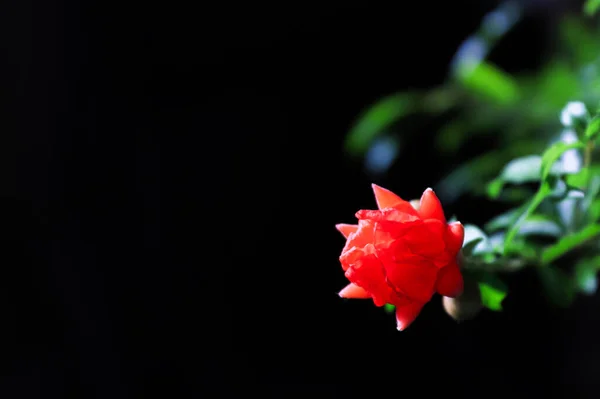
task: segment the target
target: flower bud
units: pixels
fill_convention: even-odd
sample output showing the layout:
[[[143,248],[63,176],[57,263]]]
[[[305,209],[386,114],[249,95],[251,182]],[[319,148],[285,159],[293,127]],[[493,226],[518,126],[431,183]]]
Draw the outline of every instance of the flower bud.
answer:
[[[478,284],[475,280],[465,279],[464,284],[464,291],[458,298],[443,297],[443,306],[447,314],[451,316],[455,320],[460,322],[461,321],[472,319],[482,310],[483,306],[481,302],[481,297]]]

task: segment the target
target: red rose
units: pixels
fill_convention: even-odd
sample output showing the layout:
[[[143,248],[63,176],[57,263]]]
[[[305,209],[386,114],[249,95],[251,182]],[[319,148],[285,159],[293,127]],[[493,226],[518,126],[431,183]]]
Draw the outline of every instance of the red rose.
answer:
[[[403,330],[415,319],[423,307],[436,292],[444,296],[455,297],[461,294],[463,289],[463,279],[457,263],[457,256],[462,246],[464,235],[463,225],[458,222],[447,224],[440,201],[431,189],[427,189],[422,196],[417,210],[413,206],[390,191],[372,184],[379,210],[361,210],[355,215],[359,220],[358,225],[338,224],[337,229],[348,239],[340,257],[345,275],[351,283],[338,294],[344,298],[372,298],[376,306],[382,306],[387,303],[395,305],[398,330]]]

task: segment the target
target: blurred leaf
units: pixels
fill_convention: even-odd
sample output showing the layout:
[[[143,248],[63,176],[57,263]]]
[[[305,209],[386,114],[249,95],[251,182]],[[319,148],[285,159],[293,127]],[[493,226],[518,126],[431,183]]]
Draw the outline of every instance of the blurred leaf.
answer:
[[[502,178],[496,178],[487,185],[486,190],[488,196],[492,199],[497,199],[500,195],[502,193],[502,189],[505,183]]]
[[[578,172],[574,174],[570,174],[565,177],[565,179],[568,185],[579,188],[583,188],[586,187],[587,183],[590,173],[590,168],[584,167]]]
[[[466,224],[464,228],[463,255],[468,256],[480,253],[489,252],[493,250],[484,231],[475,225],[471,224]]]
[[[600,199],[597,199],[592,202],[590,207],[589,208],[589,214],[590,222],[593,223],[597,222],[600,218]]]
[[[590,239],[600,234],[600,225],[596,224],[593,224],[586,227],[580,231],[563,237],[556,244],[546,248],[542,254],[541,263],[545,265],[549,264],[566,253]]]
[[[395,311],[395,306],[391,304],[385,304],[384,306],[384,310],[388,313],[394,313]]]
[[[437,150],[443,153],[452,153],[456,152],[468,137],[469,125],[465,120],[458,119],[448,123],[441,127],[436,136],[436,146]]]
[[[511,243],[511,245],[509,246],[504,245],[504,256],[508,257],[513,256],[520,258],[520,259],[529,261],[534,263],[538,261],[541,250],[537,245],[524,239],[525,236],[517,236]]]
[[[600,132],[600,116],[595,116],[588,124],[585,131],[585,137],[590,140],[593,140]]]
[[[600,7],[600,0],[587,0],[584,5],[584,11],[587,16],[592,16],[597,12]]]
[[[547,182],[543,182],[535,195],[529,202],[524,205],[524,210],[519,217],[512,226],[507,233],[505,243],[505,250],[506,252],[513,240],[518,233],[520,229],[521,225],[537,208],[548,195],[552,192],[552,188],[550,186]]]
[[[584,259],[578,261],[575,266],[575,282],[579,291],[589,295],[594,294],[597,289],[597,273],[600,269],[600,255],[592,258]]]
[[[541,173],[541,177],[542,181],[546,181],[551,173],[554,164],[562,155],[562,154],[568,150],[576,148],[581,148],[585,145],[579,141],[572,143],[567,143],[560,141],[562,142],[557,142],[548,148],[544,153],[542,157]]]
[[[475,239],[470,241],[462,247],[463,254],[466,256],[471,256],[474,252],[475,247],[479,244],[485,239],[481,237]]]
[[[482,61],[474,66],[471,62],[461,67],[458,73],[459,81],[469,90],[475,94],[479,95],[503,105],[507,105],[514,104],[519,98],[519,87],[512,77],[490,63]]]
[[[506,296],[508,291],[507,287],[495,274],[489,273],[482,273],[479,278],[479,283],[478,281],[482,304],[489,309],[495,311],[502,311],[502,302]]]
[[[528,235],[541,235],[557,237],[564,233],[559,224],[543,215],[533,215],[528,218],[522,223],[517,235],[527,236]]]
[[[578,97],[580,84],[574,72],[567,63],[560,61],[551,61],[539,74],[537,80],[537,87],[531,89],[535,94],[533,98],[533,108],[537,107],[537,112],[542,114],[543,118],[555,117],[557,109],[561,109],[570,99]]]
[[[520,209],[516,208],[503,213],[495,217],[486,223],[484,229],[490,233],[494,232],[501,229],[505,228],[513,224],[518,217],[520,213]]]
[[[598,56],[600,49],[600,45],[597,39],[597,35],[585,25],[577,18],[573,17],[565,17],[560,24],[561,36],[564,42],[564,47],[573,53],[574,62],[578,65],[584,65],[595,60]]]
[[[538,181],[540,177],[542,161],[542,157],[535,155],[528,156],[522,157],[513,160],[508,163],[503,170],[500,176],[505,182],[519,184],[527,182]]]
[[[452,202],[465,192],[477,190],[480,187],[485,185],[504,166],[513,158],[527,155],[540,150],[541,146],[539,140],[517,140],[501,150],[494,150],[467,161],[453,170],[436,184],[438,188],[437,193],[444,202]]]
[[[409,115],[417,111],[419,103],[417,93],[398,93],[384,98],[372,106],[359,118],[350,131],[346,138],[345,145],[346,150],[354,155],[359,155],[366,152],[373,140],[387,128],[400,119]]]
[[[546,295],[552,303],[560,307],[567,307],[571,304],[575,297],[575,289],[573,279],[572,277],[563,271],[555,267],[547,267],[543,268],[538,268],[538,273]]]

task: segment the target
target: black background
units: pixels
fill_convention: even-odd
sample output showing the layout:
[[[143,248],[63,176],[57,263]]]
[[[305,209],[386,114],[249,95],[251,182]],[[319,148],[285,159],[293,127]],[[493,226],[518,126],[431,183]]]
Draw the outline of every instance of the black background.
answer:
[[[246,397],[256,394],[285,398],[296,392],[348,397],[367,389],[368,395],[462,395],[476,397],[522,394],[558,397],[596,397],[600,364],[598,297],[579,298],[572,309],[561,311],[549,307],[540,293],[536,278],[525,273],[513,279],[503,313],[483,312],[475,321],[457,324],[446,315],[437,296],[409,329],[396,332],[394,318],[366,301],[343,301],[335,295],[346,283],[337,258],[344,243],[334,223],[352,222],[356,209],[374,207],[370,182],[359,161],[348,158],[342,151],[342,139],[356,116],[370,103],[397,90],[431,87],[444,81],[452,54],[496,2],[475,1],[348,5],[164,3],[36,2],[21,0],[1,4],[0,25],[2,51],[0,161],[1,215],[0,307],[3,337],[0,347],[0,396],[4,398]],[[528,16],[497,48],[491,58],[509,72],[534,69],[552,49],[555,21],[567,8],[563,2],[530,2]],[[413,139],[387,176],[375,182],[412,199],[437,181],[456,160],[436,157],[430,130]],[[482,200],[466,198],[445,210],[465,221],[481,223],[496,211]],[[481,152],[481,143],[473,142],[464,155]]]

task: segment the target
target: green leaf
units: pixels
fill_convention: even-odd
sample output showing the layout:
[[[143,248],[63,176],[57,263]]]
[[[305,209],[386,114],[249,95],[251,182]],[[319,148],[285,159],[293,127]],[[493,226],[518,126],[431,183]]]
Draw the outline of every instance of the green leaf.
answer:
[[[592,16],[597,12],[600,7],[600,0],[587,0],[584,5],[584,13],[588,16]]]
[[[563,232],[561,226],[549,217],[537,214],[530,216],[523,221],[517,233],[517,236],[537,235],[552,236],[560,236]],[[513,209],[491,219],[484,227],[486,231],[491,233],[508,227],[514,225],[520,214],[520,209]]]
[[[552,189],[547,182],[543,182],[538,190],[532,200],[525,204],[524,210],[519,217],[508,231],[506,236],[505,245],[505,252],[507,252],[514,238],[515,238],[519,231],[522,223],[529,218],[546,197],[552,193]]]
[[[540,235],[556,237],[562,235],[563,231],[561,227],[554,221],[544,216],[540,215],[530,215],[521,225],[517,235],[521,236],[536,235]]]
[[[520,97],[519,87],[512,77],[490,63],[483,61],[475,65],[469,64],[460,68],[457,75],[460,81],[467,89],[476,94],[503,105],[514,104]]]
[[[600,116],[595,116],[588,124],[585,131],[585,135],[586,139],[593,140],[600,132]]]
[[[584,144],[578,141],[571,143],[566,143],[561,141],[554,144],[547,149],[544,153],[542,157],[541,172],[541,177],[542,181],[546,181],[551,174],[554,163],[561,157],[563,153],[571,149],[584,147]]]
[[[588,210],[589,214],[590,222],[594,223],[598,221],[600,218],[600,199],[595,199],[591,204]]]
[[[394,313],[395,311],[395,306],[391,304],[385,304],[384,306],[384,310],[388,313]]]
[[[483,253],[490,253],[493,249],[490,244],[487,235],[478,227],[469,223],[464,226],[464,236],[463,247],[462,251],[465,256],[470,256]]]
[[[487,185],[487,192],[490,197],[494,199],[498,198],[505,183],[520,184],[538,181],[541,179],[542,163],[542,157],[538,155],[530,155],[514,159],[507,164],[503,169],[499,177]],[[552,165],[549,174],[556,175],[564,173],[561,163],[556,163]]]
[[[471,256],[474,252],[476,246],[481,243],[484,239],[481,237],[475,239],[470,241],[462,247],[462,251],[465,257],[466,256]]]
[[[520,238],[516,238],[512,241],[510,246],[505,245],[504,250],[504,256],[508,257],[512,256],[517,257],[523,260],[527,260],[531,262],[537,262],[539,259],[539,255],[541,251],[539,247],[521,237]]]
[[[520,184],[528,182],[538,181],[540,178],[542,162],[542,157],[535,155],[528,156],[517,158],[509,162],[504,168],[500,176],[500,178],[506,182],[517,184]]]
[[[560,307],[568,307],[573,301],[575,297],[575,285],[572,277],[563,271],[555,267],[547,267],[545,268],[538,268],[538,273],[546,295],[551,302]]]
[[[576,263],[575,268],[575,282],[577,287],[580,292],[590,295],[595,293],[597,289],[597,272],[600,271],[600,255],[595,257],[581,260]]]
[[[495,311],[502,311],[502,303],[506,296],[508,291],[507,287],[495,274],[489,273],[482,273],[479,277],[478,282],[482,304],[489,309]]]
[[[347,136],[345,142],[345,147],[347,151],[354,155],[358,155],[365,152],[376,137],[383,133],[387,128],[400,119],[405,117],[417,111],[419,103],[417,93],[398,93],[384,98],[376,103],[364,112],[362,116],[357,120]]]
[[[565,236],[556,243],[543,251],[541,262],[544,265],[548,265],[556,259],[562,256],[571,250],[600,234],[600,224],[591,224],[578,232]]]
[[[576,187],[582,189],[586,187],[590,174],[590,169],[587,167],[583,167],[578,173],[570,174],[565,177],[566,182],[569,186]]]
[[[515,222],[518,217],[520,213],[520,208],[515,208],[517,209],[512,209],[497,216],[493,218],[485,224],[484,228],[487,232],[491,233],[501,229],[503,229],[511,225]]]

